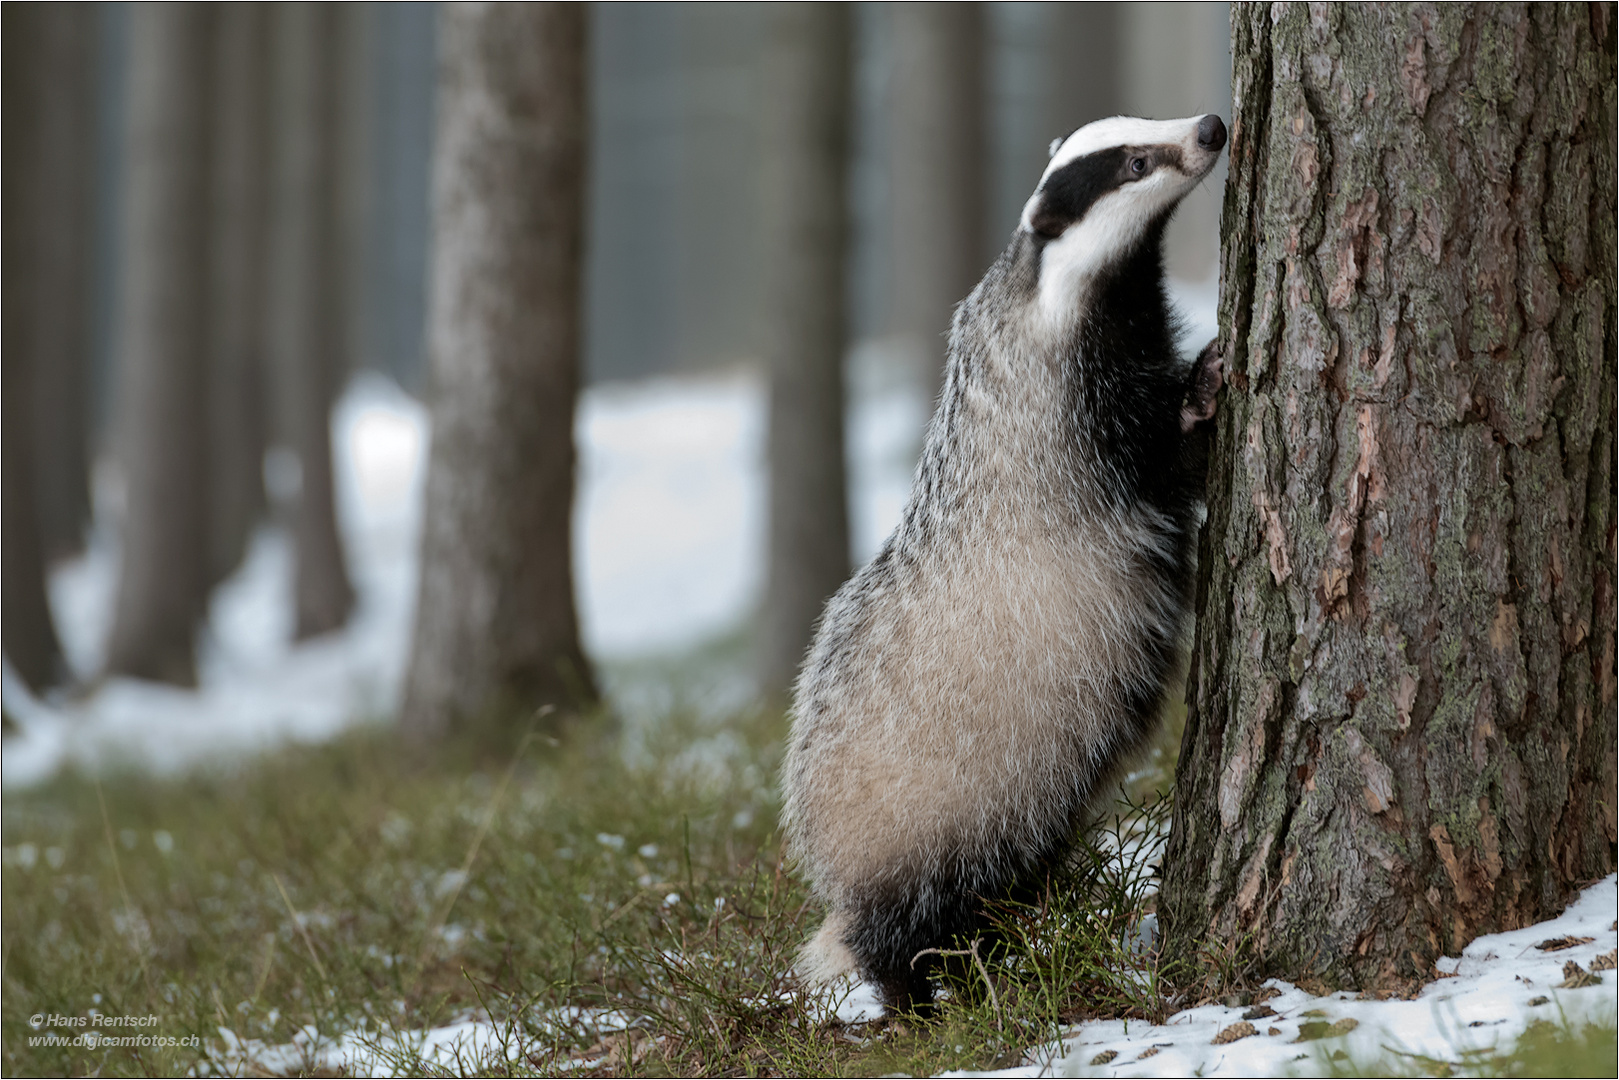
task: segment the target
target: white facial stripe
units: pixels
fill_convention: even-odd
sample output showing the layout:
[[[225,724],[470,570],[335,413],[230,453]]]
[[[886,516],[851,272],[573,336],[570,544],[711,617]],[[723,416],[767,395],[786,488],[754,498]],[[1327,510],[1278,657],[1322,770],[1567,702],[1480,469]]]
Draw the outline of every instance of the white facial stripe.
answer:
[[[1107,262],[1112,253],[1127,248],[1146,219],[1144,214],[1126,212],[1126,203],[1136,190],[1123,189],[1104,196],[1087,216],[1068,228],[1060,237],[1046,244],[1042,251],[1039,284],[1039,306],[1043,314],[1054,323],[1073,313],[1075,295],[1084,290],[1086,281],[1099,266]]]
[[[1205,113],[1197,116],[1174,120],[1156,121],[1125,117],[1115,117],[1099,120],[1085,126],[1068,137],[1052,156],[1041,178],[1042,186],[1051,173],[1079,157],[1114,146],[1179,144],[1189,149],[1196,148],[1197,128]]]
[[[1039,284],[1039,306],[1047,317],[1057,322],[1074,312],[1074,297],[1083,292],[1090,277],[1120,253],[1135,244],[1142,229],[1163,210],[1177,202],[1197,180],[1173,170],[1161,170],[1141,181],[1131,183],[1102,196],[1086,215],[1042,248]],[[1038,198],[1038,194],[1025,211],[1025,220]]]

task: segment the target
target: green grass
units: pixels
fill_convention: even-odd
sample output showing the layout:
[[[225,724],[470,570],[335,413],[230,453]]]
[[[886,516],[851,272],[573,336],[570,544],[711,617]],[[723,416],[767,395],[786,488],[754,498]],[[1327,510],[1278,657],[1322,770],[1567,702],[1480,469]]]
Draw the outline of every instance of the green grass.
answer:
[[[1206,970],[1170,972],[1133,942],[1152,897],[1144,859],[1119,860],[1116,852],[1162,831],[1168,806],[1148,793],[1166,784],[1179,731],[1171,724],[1120,804],[1081,845],[1074,865],[1038,905],[1000,905],[997,933],[951,964],[947,1005],[932,1025],[881,1022],[849,1026],[827,1019],[829,1001],[798,994],[788,979],[794,953],[821,915],[781,856],[774,777],[786,730],[781,715],[757,711],[716,723],[678,717],[611,737],[535,738],[493,765],[451,754],[428,763],[404,751],[386,727],[360,729],[325,747],[292,749],[226,770],[177,779],[72,776],[4,797],[0,945],[0,1057],[7,1075],[177,1075],[253,1068],[229,1055],[221,1029],[268,1047],[289,1047],[306,1030],[367,1041],[401,1073],[443,1074],[393,1035],[487,1016],[502,1044],[448,1068],[450,1074],[865,1075],[1003,1066],[1056,1041],[1066,1025],[1091,1016],[1163,1019],[1187,993],[1208,993]],[[87,1016],[90,1012],[158,1018],[145,1034],[197,1039],[199,1046],[30,1046],[32,1015]],[[310,1070],[316,1059],[258,1059],[285,1074]],[[633,1020],[627,1031],[597,1022],[609,1010]]]
[[[223,1027],[239,1039],[284,1046],[308,1026],[326,1036],[425,1029],[483,1014],[521,1050],[511,1072],[562,1071],[571,1057],[603,1058],[603,1071],[831,1074],[984,1066],[1013,1058],[1075,1016],[1074,987],[1094,987],[1111,960],[1074,951],[1075,929],[1118,931],[1127,911],[1098,923],[1090,906],[1109,886],[1104,877],[1039,909],[1006,909],[1009,947],[988,958],[997,990],[993,1004],[978,984],[961,987],[938,1025],[869,1024],[846,1029],[787,982],[794,952],[821,916],[783,860],[776,832],[775,773],[786,729],[780,714],[752,713],[720,725],[675,719],[618,739],[530,740],[512,760],[480,769],[463,759],[424,763],[402,750],[386,728],[361,729],[326,747],[293,749],[225,771],[177,779],[66,776],[43,788],[7,794],[4,810],[2,1057],[7,1074],[169,1074],[219,1067]],[[200,1047],[30,1047],[32,1014],[85,1014],[158,1016],[144,1034],[199,1038]],[[1142,1015],[1163,1011],[1161,994],[1124,981],[1112,987],[1120,1003]],[[636,1019],[629,1033],[596,1030],[589,1017],[613,1009]],[[396,1049],[399,1067],[423,1072],[427,1065]]]
[[[1308,1075],[1352,1077],[1455,1077],[1599,1077],[1615,1075],[1619,1054],[1619,1043],[1614,1025],[1576,1024],[1543,1020],[1532,1024],[1509,1052],[1485,1050],[1461,1054],[1454,1060],[1437,1059],[1402,1051],[1397,1047],[1385,1045],[1383,1055],[1370,1062],[1324,1057]]]

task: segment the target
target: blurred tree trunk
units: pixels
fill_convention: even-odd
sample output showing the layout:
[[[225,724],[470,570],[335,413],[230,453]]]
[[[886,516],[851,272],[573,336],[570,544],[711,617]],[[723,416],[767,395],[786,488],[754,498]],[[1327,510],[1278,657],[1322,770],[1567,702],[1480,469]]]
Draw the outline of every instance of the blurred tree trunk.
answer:
[[[893,4],[892,216],[894,329],[910,340],[932,401],[942,380],[946,337],[953,309],[978,282],[1002,240],[988,237],[988,142],[986,136],[985,46],[987,31],[983,6],[977,4],[922,2]]]
[[[242,560],[253,530],[266,510],[262,468],[268,416],[265,402],[265,299],[267,251],[269,132],[268,7],[258,2],[221,6],[214,64],[214,165],[211,234],[212,317],[210,321],[210,425],[211,499],[209,576],[214,583],[229,575]]]
[[[297,457],[300,480],[294,513],[296,637],[302,640],[343,626],[354,602],[336,519],[330,423],[337,380],[344,368],[336,144],[339,114],[336,92],[337,26],[333,4],[287,3],[272,6],[272,126],[269,348],[279,412],[278,433]]]
[[[377,84],[376,43],[378,5],[367,3],[336,4],[337,66],[337,134],[335,162],[339,226],[337,252],[340,307],[341,377],[345,380],[356,372],[379,364],[372,333],[375,267],[369,255],[375,195],[379,187],[375,169],[378,117],[375,89]]]
[[[768,454],[770,467],[768,582],[762,627],[760,676],[763,690],[774,695],[786,691],[795,677],[823,605],[847,577],[850,569],[845,476],[843,355],[846,337],[845,302],[851,63],[851,17],[847,5],[783,4],[770,8],[767,108],[761,182],[765,192],[767,278],[763,329],[770,381]]]
[[[376,360],[412,394],[424,394],[426,299],[429,260],[431,145],[434,122],[435,50],[438,4],[379,4],[375,9],[373,46],[376,69],[375,149],[370,292],[372,317],[368,334]]]
[[[32,153],[38,156],[35,210],[26,226],[39,233],[32,273],[33,369],[35,484],[45,557],[52,560],[81,551],[90,514],[90,469],[88,452],[90,313],[94,155],[96,11],[92,5],[44,3],[34,15],[40,26],[39,55],[33,67],[38,84],[34,100],[41,113]]]
[[[1199,613],[1174,819],[1159,907],[1171,950],[1252,941],[1250,972],[1377,988],[1431,976],[1431,963],[1480,934],[1519,927],[1558,913],[1573,891],[1615,868],[1615,35],[1613,5],[1234,6],[1235,95],[1221,313],[1228,371],[1201,550]]]
[[[34,431],[28,412],[29,373],[26,353],[16,352],[12,323],[21,320],[16,308],[24,290],[6,289],[4,293],[3,382],[0,391],[4,414],[0,422],[0,461],[4,461],[0,487],[2,524],[0,531],[0,598],[4,598],[0,621],[4,636],[0,646],[16,672],[33,691],[39,692],[60,682],[67,675],[48,602],[33,473],[34,449],[28,438]],[[8,196],[14,172],[8,168],[4,179],[7,190],[5,236],[13,236],[12,202]],[[14,256],[8,244],[4,253],[8,277]],[[1,34],[13,35],[16,23],[8,19]]]
[[[573,414],[578,385],[585,144],[585,8],[570,3],[446,6],[441,16],[438,118],[434,148],[433,263],[429,333],[433,432],[425,511],[421,581],[414,648],[401,723],[413,738],[433,738],[475,725],[500,728],[546,704],[568,707],[595,697],[591,675],[580,647],[573,594],[570,520],[574,486]]]
[[[1127,84],[1124,74],[1124,11],[1120,5],[1091,3],[1052,4],[1052,26],[1046,61],[1051,73],[1051,95],[1048,116],[1049,139],[1061,137],[1094,120],[1119,114]],[[1047,157],[1044,146],[1040,147],[1042,160]]]
[[[130,11],[127,162],[119,324],[118,436],[127,487],[121,577],[106,666],[110,672],[189,685],[195,683],[194,631],[205,610],[207,588],[206,305],[210,83],[214,9],[199,5],[139,4]]]
[[[0,628],[3,652],[21,678],[36,692],[56,683],[63,673],[61,653],[46,596],[39,509],[35,490],[38,452],[33,423],[33,370],[37,354],[35,342],[40,233],[34,229],[43,162],[35,150],[44,114],[40,66],[44,54],[40,7],[13,4],[0,7],[0,164],[0,273],[6,284],[0,295],[0,470]]]

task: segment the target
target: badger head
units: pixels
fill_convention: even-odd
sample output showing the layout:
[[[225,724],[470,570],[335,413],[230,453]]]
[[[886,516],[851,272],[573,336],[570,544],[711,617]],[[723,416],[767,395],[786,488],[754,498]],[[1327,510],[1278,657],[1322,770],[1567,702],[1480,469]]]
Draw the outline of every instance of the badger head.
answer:
[[[1040,249],[1040,290],[1042,301],[1067,306],[1086,280],[1139,250],[1143,242],[1155,242],[1180,200],[1213,168],[1226,141],[1226,128],[1218,115],[1208,115],[1160,122],[1119,116],[1093,122],[1054,144],[1051,159],[1034,194],[1025,205],[1020,224]]]

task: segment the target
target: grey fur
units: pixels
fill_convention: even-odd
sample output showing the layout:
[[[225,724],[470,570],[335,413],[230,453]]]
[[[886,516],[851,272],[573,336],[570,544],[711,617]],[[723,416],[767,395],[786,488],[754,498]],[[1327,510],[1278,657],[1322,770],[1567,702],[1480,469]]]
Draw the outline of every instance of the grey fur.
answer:
[[[830,913],[804,952],[800,972],[818,982],[852,970],[875,982],[890,1010],[922,1009],[932,1000],[927,966],[910,963],[918,951],[976,931],[982,898],[1035,889],[1068,849],[1091,797],[1153,728],[1177,656],[1189,607],[1201,476],[1199,446],[1220,380],[1213,348],[1191,366],[1174,352],[1174,321],[1163,298],[1159,240],[1173,207],[1219,156],[1195,135],[1198,118],[1164,124],[1114,120],[1079,130],[1058,151],[1009,246],[954,314],[945,383],[902,521],[876,557],[830,599],[797,685],[792,736],[783,771],[783,823],[797,862]],[[1053,174],[1103,145],[1142,131],[1178,135],[1146,149],[1168,163],[1156,189],[1121,182],[1054,237],[1030,229]]]

